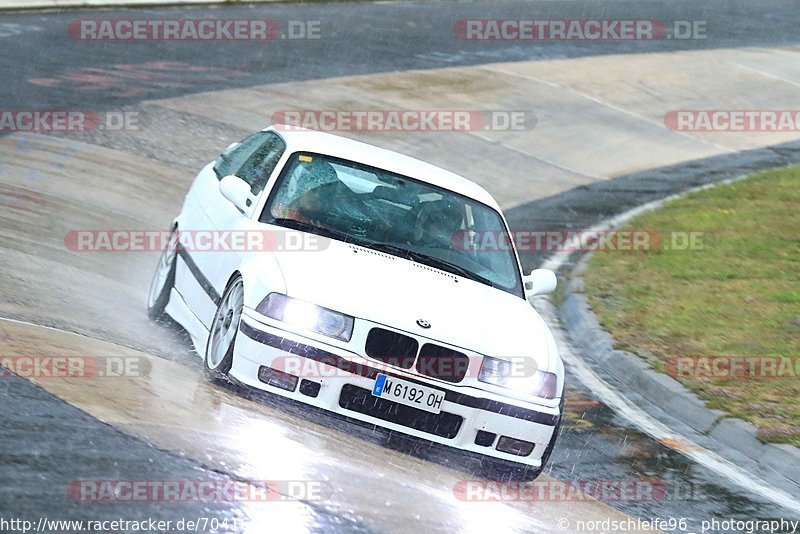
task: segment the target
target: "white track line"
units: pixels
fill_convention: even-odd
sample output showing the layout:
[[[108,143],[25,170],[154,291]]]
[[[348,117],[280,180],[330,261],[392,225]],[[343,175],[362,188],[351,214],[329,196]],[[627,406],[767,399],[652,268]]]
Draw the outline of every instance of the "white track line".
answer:
[[[663,121],[659,121],[638,113],[621,107],[579,90],[563,85],[533,76],[511,72],[500,69],[488,67],[486,70],[531,81],[569,92],[579,97],[590,101],[598,105],[629,116],[648,123],[662,129],[666,127]],[[712,146],[721,151],[727,153],[734,153],[736,150],[726,146],[694,136],[688,133],[681,131],[672,131],[672,133],[690,140],[696,143]]]
[[[790,80],[781,77],[776,75],[753,67],[735,62],[731,62],[732,65],[739,68],[753,72],[765,77],[788,84],[792,85],[796,87],[800,87],[800,83]]]
[[[38,324],[23,320],[4,317],[0,316],[0,322],[7,322],[40,328],[56,332],[84,338],[121,347],[133,351],[150,355],[156,358],[160,358],[158,356],[152,355],[140,349],[135,348],[116,342],[101,338],[93,337],[89,335],[63,329],[51,326]],[[7,339],[4,331],[0,324],[0,334],[3,339]]]
[[[610,178],[606,176],[598,176],[587,174],[583,172],[554,161],[549,160],[540,156],[506,144],[501,141],[476,132],[473,132],[469,134],[484,141],[499,145],[509,150],[542,162],[549,165],[583,177],[591,179],[595,181],[602,181]]]
[[[631,422],[642,431],[667,446],[670,440],[677,440],[686,445],[681,448],[670,447],[719,474],[740,487],[763,497],[787,509],[800,513],[800,501],[788,493],[773,487],[761,479],[724,458],[694,442],[685,436],[675,432],[634,404],[595,373],[573,350],[560,326],[554,304],[549,300],[541,300],[543,315],[553,330],[554,335],[562,348],[562,356],[582,383],[588,387],[600,400]],[[656,208],[671,200],[681,197],[688,193],[728,184],[744,179],[746,175],[694,188],[682,193],[651,202],[609,219],[592,228],[592,230],[604,230],[618,226],[642,213]],[[572,253],[562,251],[552,256],[542,264],[542,268],[557,270],[566,263]],[[568,243],[563,249],[568,250],[579,243]]]

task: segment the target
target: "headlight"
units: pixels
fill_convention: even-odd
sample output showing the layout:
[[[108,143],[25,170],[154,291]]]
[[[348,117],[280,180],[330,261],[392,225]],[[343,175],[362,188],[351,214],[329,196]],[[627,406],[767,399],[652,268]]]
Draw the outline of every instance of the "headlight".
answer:
[[[296,299],[277,293],[271,293],[255,308],[258,312],[273,319],[285,322],[303,330],[312,331],[330,337],[344,341],[350,341],[353,332],[354,318],[350,316],[304,301]]]
[[[552,373],[537,370],[532,377],[527,375],[520,366],[511,361],[488,357],[484,357],[479,374],[478,379],[480,381],[547,399],[555,399],[557,392],[557,376]]]
[[[488,357],[484,357],[480,370],[478,379],[483,382],[500,386],[506,387],[511,377],[513,364],[509,361]]]

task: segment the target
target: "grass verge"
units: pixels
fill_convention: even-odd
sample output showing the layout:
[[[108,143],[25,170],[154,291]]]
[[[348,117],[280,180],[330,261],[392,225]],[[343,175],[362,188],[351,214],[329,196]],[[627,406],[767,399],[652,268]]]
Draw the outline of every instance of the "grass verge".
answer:
[[[660,371],[666,371],[706,401],[708,406],[755,424],[761,441],[800,445],[800,167],[765,172],[736,183],[693,193],[629,222],[627,229],[654,231],[668,248],[675,234],[677,246],[685,244],[684,233],[699,232],[696,250],[669,250],[664,247],[646,252],[595,252],[584,277],[587,296],[602,325],[614,336],[618,347],[639,354]],[[733,364],[738,376],[721,376]],[[768,362],[774,362],[777,367],[771,372]]]

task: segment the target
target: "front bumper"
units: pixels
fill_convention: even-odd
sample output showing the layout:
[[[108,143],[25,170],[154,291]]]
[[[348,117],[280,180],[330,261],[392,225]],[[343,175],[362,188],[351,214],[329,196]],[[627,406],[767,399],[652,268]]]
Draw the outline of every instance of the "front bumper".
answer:
[[[540,467],[542,456],[561,416],[559,409],[503,398],[477,390],[409,373],[397,368],[390,368],[360,355],[264,324],[244,314],[236,341],[231,376],[243,384],[395,431],[467,451],[534,467]],[[445,395],[439,415],[374,397],[371,393],[378,372],[444,391]],[[281,388],[268,378],[272,369],[286,369],[281,360],[290,355],[313,361],[316,372],[309,374],[298,373],[297,385],[290,391],[285,384]],[[532,444],[532,449],[525,445],[515,453],[498,450],[498,443],[503,436]]]

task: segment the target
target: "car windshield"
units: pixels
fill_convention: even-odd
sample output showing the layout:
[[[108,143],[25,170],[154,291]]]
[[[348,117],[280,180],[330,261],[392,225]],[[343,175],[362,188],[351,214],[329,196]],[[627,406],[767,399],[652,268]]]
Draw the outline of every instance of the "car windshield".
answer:
[[[511,243],[504,222],[497,211],[475,200],[427,183],[354,162],[319,154],[295,153],[291,157],[272,191],[261,218],[262,222],[300,229],[393,254],[486,284],[522,297],[521,279],[515,255],[510,246],[479,247],[475,236],[494,235],[493,243]]]

